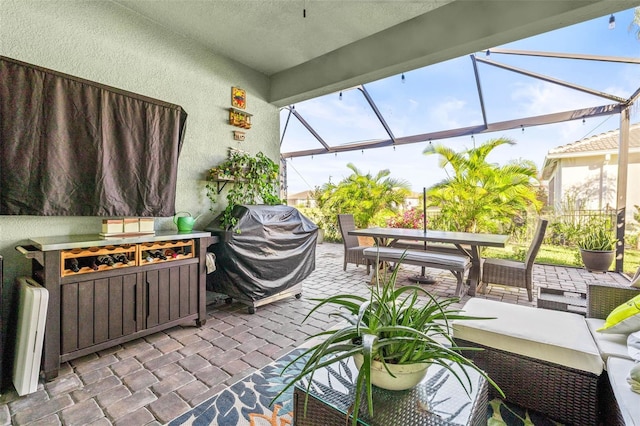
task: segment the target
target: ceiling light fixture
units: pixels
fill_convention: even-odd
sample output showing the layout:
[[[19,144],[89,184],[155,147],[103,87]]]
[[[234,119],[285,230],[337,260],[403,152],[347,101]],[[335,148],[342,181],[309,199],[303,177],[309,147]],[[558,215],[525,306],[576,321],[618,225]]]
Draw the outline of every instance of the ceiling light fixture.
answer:
[[[608,26],[609,30],[613,30],[615,27],[615,18],[613,14],[612,13],[609,19],[609,23]]]

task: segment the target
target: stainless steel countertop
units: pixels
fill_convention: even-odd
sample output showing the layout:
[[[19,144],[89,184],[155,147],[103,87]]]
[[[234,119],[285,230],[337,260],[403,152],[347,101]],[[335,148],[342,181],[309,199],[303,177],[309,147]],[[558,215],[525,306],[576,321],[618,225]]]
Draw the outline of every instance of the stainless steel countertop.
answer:
[[[172,231],[158,231],[154,234],[137,236],[129,238],[105,239],[96,234],[54,236],[35,238],[30,239],[33,246],[42,251],[47,251],[71,249],[93,246],[105,246],[125,244],[132,244],[157,241],[189,239],[207,237],[211,236],[211,233],[206,231],[194,231],[186,233],[182,233],[174,230]]]

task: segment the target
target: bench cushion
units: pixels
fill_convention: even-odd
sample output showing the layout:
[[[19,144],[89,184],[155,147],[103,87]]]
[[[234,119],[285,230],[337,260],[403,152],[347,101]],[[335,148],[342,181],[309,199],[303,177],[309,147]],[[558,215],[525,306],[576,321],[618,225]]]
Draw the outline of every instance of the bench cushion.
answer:
[[[640,426],[640,394],[633,392],[626,380],[630,371],[634,364],[633,360],[620,358],[612,356],[607,359],[607,370],[609,379],[616,401],[626,425],[633,425]]]
[[[599,328],[603,326],[605,321],[603,319],[587,318],[586,321],[588,327],[601,355],[602,359],[606,362],[609,356],[613,356],[630,359],[627,346],[627,335],[623,334],[605,334],[595,331]]]
[[[459,271],[465,272],[471,265],[470,259],[466,256],[440,253],[432,253],[423,251],[407,250],[385,247],[372,247],[364,250],[364,257],[373,261],[377,259],[384,261],[398,262],[402,260],[403,263],[412,264],[436,268]]]
[[[392,248],[413,250],[422,251],[426,251],[432,253],[441,253],[459,255],[461,254],[460,250],[453,244],[443,243],[435,243],[429,242],[425,250],[424,242],[411,240],[405,240],[401,239],[393,242],[391,245]]]
[[[600,375],[603,370],[604,364],[583,317],[577,314],[517,305],[485,299],[472,298],[464,305],[465,315],[497,318],[488,320],[453,321],[454,337],[497,349]]]

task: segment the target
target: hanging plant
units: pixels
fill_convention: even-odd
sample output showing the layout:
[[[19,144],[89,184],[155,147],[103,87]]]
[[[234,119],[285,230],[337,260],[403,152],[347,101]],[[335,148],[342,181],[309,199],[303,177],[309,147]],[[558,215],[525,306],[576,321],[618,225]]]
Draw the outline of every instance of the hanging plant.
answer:
[[[237,223],[237,219],[233,217],[231,213],[236,205],[245,204],[260,204],[275,205],[284,203],[279,196],[279,166],[260,151],[254,156],[244,151],[230,148],[227,160],[209,170],[207,189],[207,197],[215,204],[217,200],[218,191],[216,182],[227,181],[233,184],[227,194],[227,205],[222,215],[221,224],[226,227],[233,226]]]

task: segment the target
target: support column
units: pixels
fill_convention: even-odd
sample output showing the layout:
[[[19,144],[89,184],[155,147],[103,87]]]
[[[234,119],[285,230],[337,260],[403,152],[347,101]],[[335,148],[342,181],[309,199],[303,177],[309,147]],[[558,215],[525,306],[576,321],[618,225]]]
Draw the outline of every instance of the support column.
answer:
[[[618,241],[616,247],[616,251],[615,272],[623,272],[624,252],[624,242],[626,218],[627,188],[628,168],[629,147],[630,105],[625,105],[621,111],[619,138],[618,165],[618,173],[616,197],[616,213],[617,217],[616,224],[616,237]]]

